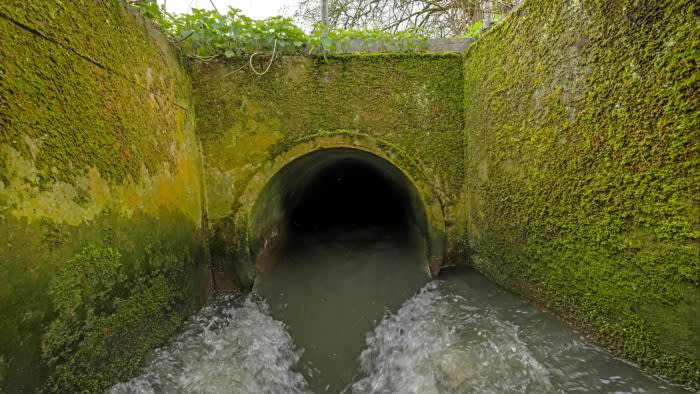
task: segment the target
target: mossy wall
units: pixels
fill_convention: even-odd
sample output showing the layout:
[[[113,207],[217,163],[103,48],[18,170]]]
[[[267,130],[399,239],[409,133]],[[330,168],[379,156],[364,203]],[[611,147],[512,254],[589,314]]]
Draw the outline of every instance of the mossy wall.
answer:
[[[530,0],[470,48],[465,57],[465,129],[468,229],[474,266],[498,282],[552,308],[615,353],[680,382],[700,388],[700,122],[698,56],[700,45],[700,11],[697,2],[677,0],[651,1],[564,1]]]
[[[463,182],[463,102],[462,57],[456,54],[356,54],[324,57],[282,57],[275,60],[266,74],[259,76],[251,71],[247,58],[199,64],[193,69],[198,134],[202,138],[205,167],[208,216],[214,230],[211,254],[215,260],[231,261],[236,259],[240,250],[249,247],[238,240],[245,239],[246,224],[233,219],[242,210],[250,210],[256,201],[243,196],[253,182],[266,182],[265,169],[274,165],[275,158],[295,148],[312,145],[309,150],[324,147],[322,140],[335,141],[333,137],[353,139],[362,150],[385,150],[387,156],[401,156],[412,163],[403,163],[409,177],[418,178],[426,174],[440,202],[448,228],[448,253],[458,254],[462,228],[451,223],[465,223],[461,215]],[[257,58],[253,65],[260,70],[265,69],[269,59]],[[369,138],[376,142],[370,147],[361,144]],[[398,149],[403,155],[391,154]]]
[[[357,147],[385,158],[404,170],[424,200],[428,194],[441,212],[427,215],[443,219],[449,263],[462,262],[467,231],[473,265],[498,282],[549,307],[622,356],[689,385],[700,387],[700,129],[698,57],[700,34],[697,6],[689,1],[529,1],[480,40],[464,57],[453,54],[360,54],[324,57],[281,57],[262,76],[252,73],[246,59],[196,64],[192,70],[194,86],[164,39],[117,0],[50,2],[8,1],[0,3],[0,322],[0,387],[2,391],[97,392],[133,374],[147,351],[168,339],[196,302],[197,278],[204,278],[209,267],[196,261],[203,251],[201,201],[213,226],[212,251],[217,261],[231,261],[242,248],[247,224],[235,220],[240,211],[250,212],[258,196],[245,194],[262,188],[280,161],[324,147]],[[204,154],[204,180],[194,128],[194,107]],[[263,70],[268,60],[258,56],[253,64]]]
[[[166,41],[120,0],[31,1],[6,0],[0,3],[0,392],[101,392],[112,383],[134,374],[147,351],[168,339],[195,305],[196,279],[204,264],[196,264],[201,248],[200,158],[194,132],[194,118],[190,80]]]

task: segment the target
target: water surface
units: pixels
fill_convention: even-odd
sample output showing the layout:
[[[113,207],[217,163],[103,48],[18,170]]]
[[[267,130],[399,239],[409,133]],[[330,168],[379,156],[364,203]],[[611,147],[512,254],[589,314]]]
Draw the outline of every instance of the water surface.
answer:
[[[191,319],[182,334],[167,346],[154,352],[142,375],[112,388],[111,393],[531,393],[683,393],[682,389],[661,382],[591,344],[555,318],[500,289],[475,271],[466,269],[445,272],[436,280],[429,280],[419,253],[402,234],[367,229],[340,233],[329,232],[299,237],[277,262],[271,273],[259,277],[254,294],[246,296],[222,296]]]
[[[430,280],[425,259],[420,257],[417,247],[410,242],[410,237],[399,230],[389,231],[385,228],[363,229],[354,231],[329,229],[325,232],[306,234],[295,239],[270,274],[259,275],[254,290],[268,301],[272,317],[284,322],[297,347],[303,349],[298,367],[307,378],[313,391],[338,393],[359,377],[359,355],[366,346],[366,337],[386,315],[397,311],[405,301],[415,294]]]

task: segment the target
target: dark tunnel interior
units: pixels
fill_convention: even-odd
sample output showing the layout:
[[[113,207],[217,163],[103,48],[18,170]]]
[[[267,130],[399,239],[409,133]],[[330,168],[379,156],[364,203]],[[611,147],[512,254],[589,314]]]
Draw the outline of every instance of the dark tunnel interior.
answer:
[[[383,255],[393,248],[394,253],[405,254],[400,258],[405,261],[416,261],[423,272],[432,251],[424,206],[413,183],[404,172],[385,159],[365,151],[348,148],[331,148],[318,150],[296,158],[280,169],[267,183],[257,198],[250,220],[250,252],[254,262],[255,273],[268,273],[281,261],[311,260],[314,253],[335,253],[332,259],[337,260],[338,254],[348,258],[353,254],[367,260]]]
[[[283,204],[288,216],[288,229],[293,234],[326,233],[331,232],[335,233],[363,229],[381,229],[395,231],[406,230],[411,220],[411,204],[408,191],[370,164],[354,158],[343,158],[321,169],[302,187],[285,196]]]

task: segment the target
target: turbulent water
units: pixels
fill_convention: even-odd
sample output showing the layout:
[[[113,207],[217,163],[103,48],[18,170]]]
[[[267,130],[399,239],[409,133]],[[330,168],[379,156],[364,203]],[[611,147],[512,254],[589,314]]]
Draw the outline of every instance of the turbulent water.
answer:
[[[351,392],[356,393],[569,393],[574,392],[597,393],[665,393],[682,391],[656,381],[643,374],[634,367],[612,357],[602,350],[589,344],[559,322],[516,298],[495,288],[473,271],[447,274],[444,280],[432,282],[424,287],[420,293],[408,300],[397,313],[386,317],[367,338],[367,347],[360,356],[363,377],[352,385]]]
[[[350,242],[321,242],[313,248],[305,247],[290,252],[283,260],[288,261],[255,287],[259,295],[220,297],[190,320],[183,333],[168,346],[156,351],[140,376],[111,388],[110,393],[297,393],[312,392],[355,393],[669,393],[685,391],[654,379],[587,342],[557,320],[494,286],[476,272],[467,269],[447,273],[429,283],[418,263],[410,259],[408,249],[391,247],[392,240],[372,236]],[[365,247],[360,254],[347,252],[358,243]]]
[[[111,388],[110,393],[298,393],[307,392],[307,384],[303,376],[292,368],[299,358],[298,353],[293,348],[292,340],[282,323],[273,319],[269,314],[267,305],[253,296],[243,298],[225,295],[203,309],[189,321],[183,333],[176,338],[170,346],[156,350],[143,375],[128,382],[118,384]]]

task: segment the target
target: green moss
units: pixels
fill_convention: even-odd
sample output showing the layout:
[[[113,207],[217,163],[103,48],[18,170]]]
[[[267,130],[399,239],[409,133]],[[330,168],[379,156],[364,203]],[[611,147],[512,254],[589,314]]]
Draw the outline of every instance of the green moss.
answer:
[[[697,28],[697,6],[685,1],[662,1],[652,5],[633,2],[573,2],[569,4],[532,0],[473,46],[465,56],[465,134],[470,240],[476,266],[495,280],[558,311],[598,341],[620,355],[685,384],[700,387],[700,303],[700,223],[697,215],[700,195],[700,116],[695,96],[700,87],[700,78],[695,71],[700,34]]]
[[[194,225],[184,215],[163,211],[156,218],[143,215],[125,218],[114,215],[103,215],[90,224],[78,226],[33,223],[12,219],[3,222],[0,231],[8,246],[0,251],[0,278],[3,284],[0,288],[0,352],[7,364],[5,390],[12,392],[18,390],[30,391],[51,376],[51,384],[45,388],[57,391],[72,391],[76,386],[88,391],[127,378],[136,371],[145,352],[163,343],[195,305],[195,290],[209,283],[197,283],[196,271],[201,264],[194,263],[203,253],[194,235]],[[55,245],[49,234],[63,233],[68,241]],[[85,367],[90,360],[95,361],[95,366]],[[128,359],[130,364],[129,368],[122,366]]]
[[[9,18],[0,18],[0,50],[3,54],[3,77],[0,81],[0,116],[3,132],[0,136],[0,144],[11,146],[25,156],[34,158],[42,181],[54,179],[72,182],[75,168],[88,161],[110,180],[122,181],[128,177],[135,178],[141,176],[142,166],[154,173],[165,159],[161,154],[169,149],[168,138],[156,138],[143,130],[153,130],[165,134],[177,128],[176,119],[185,110],[177,105],[174,92],[181,89],[177,85],[187,81],[183,75],[177,75],[177,67],[163,67],[163,52],[170,52],[151,38],[140,19],[127,14],[119,0],[109,0],[106,7],[83,1],[73,2],[70,6],[56,4],[52,7],[26,2],[3,2],[0,11]]]
[[[98,392],[103,391],[116,381],[128,379],[137,372],[145,355],[153,348],[164,343],[181,324],[183,313],[190,310],[187,294],[192,290],[180,287],[188,273],[174,255],[160,254],[150,261],[151,268],[150,273],[131,278],[127,276],[119,253],[112,248],[88,246],[71,259],[63,268],[49,292],[56,316],[42,339],[42,352],[51,372],[42,390],[50,392],[81,391]]]
[[[73,392],[97,392],[135,372],[143,355],[171,335],[195,303],[200,268],[193,259],[204,256],[199,228],[201,219],[199,157],[195,138],[189,79],[168,44],[120,0],[36,3],[10,0],[0,4],[0,209],[0,392],[34,392],[44,383],[44,391]]]

